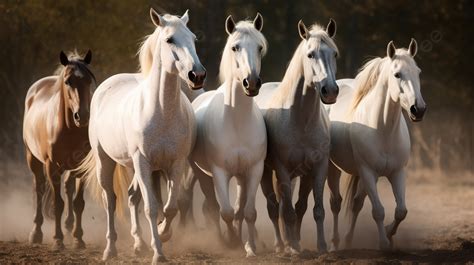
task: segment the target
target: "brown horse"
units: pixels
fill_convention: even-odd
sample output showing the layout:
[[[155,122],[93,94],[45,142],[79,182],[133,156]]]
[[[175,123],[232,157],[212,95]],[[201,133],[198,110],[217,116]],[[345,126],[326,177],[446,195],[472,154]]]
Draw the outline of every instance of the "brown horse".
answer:
[[[80,162],[90,150],[88,135],[89,110],[92,94],[96,86],[95,77],[88,67],[91,61],[91,51],[89,51],[83,59],[73,52],[69,57],[61,50],[60,57],[61,66],[57,76],[51,76],[40,79],[30,87],[26,96],[23,129],[23,136],[28,166],[33,173],[36,192],[36,210],[33,229],[30,235],[30,243],[41,243],[43,236],[41,229],[43,221],[43,212],[48,216],[53,216],[52,212],[45,209],[54,210],[54,216],[55,222],[54,247],[59,249],[64,248],[61,221],[64,205],[60,192],[61,176],[66,172],[65,188],[68,206],[68,215],[65,222],[66,229],[70,231],[74,228],[73,233],[76,248],[84,248],[85,244],[82,239],[83,231],[81,225],[81,218],[84,207],[83,190],[83,182],[79,181],[76,191],[76,178],[74,172],[67,172],[78,167]],[[47,176],[50,184],[46,185],[46,176]],[[45,204],[52,204],[53,207],[49,207]],[[75,190],[76,194],[73,199]]]

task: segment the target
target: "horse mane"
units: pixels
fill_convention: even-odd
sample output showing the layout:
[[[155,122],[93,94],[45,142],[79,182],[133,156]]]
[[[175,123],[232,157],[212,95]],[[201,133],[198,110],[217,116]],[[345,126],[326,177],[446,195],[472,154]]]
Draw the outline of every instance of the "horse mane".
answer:
[[[291,60],[290,61],[279,89],[282,93],[277,93],[282,101],[288,99],[289,94],[295,86],[297,86],[303,72],[302,57],[306,55],[301,52],[302,48],[303,50],[304,41],[302,40],[295,51]],[[319,44],[322,42],[329,46],[331,49],[335,50],[338,55],[339,51],[333,39],[329,36],[324,28],[318,24],[313,24],[310,29],[309,33],[311,38],[316,38],[316,40]]]
[[[228,38],[225,46],[223,52],[219,69],[219,78],[222,84],[223,83],[232,76],[232,63],[233,54],[231,50],[231,47],[235,40],[241,38],[249,38],[254,39],[258,41],[262,47],[262,55],[265,55],[268,45],[266,40],[263,34],[255,28],[252,21],[241,21],[237,23],[234,31]]]
[[[350,110],[354,111],[361,101],[375,86],[380,76],[382,70],[385,63],[389,61],[388,57],[386,58],[376,57],[363,65],[355,79],[356,85],[356,93],[351,106]]]
[[[152,67],[154,54],[156,47],[156,41],[163,27],[160,26],[155,29],[153,33],[144,37],[144,41],[141,44],[138,50],[137,54],[139,58],[139,71],[147,77]],[[170,14],[166,14],[161,17],[166,21],[166,25],[177,25],[184,22],[178,17]],[[189,30],[185,25],[183,26]]]

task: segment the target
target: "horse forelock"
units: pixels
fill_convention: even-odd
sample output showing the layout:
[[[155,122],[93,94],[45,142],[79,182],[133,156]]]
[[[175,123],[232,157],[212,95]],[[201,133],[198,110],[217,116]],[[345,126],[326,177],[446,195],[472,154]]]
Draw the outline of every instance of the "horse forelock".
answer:
[[[249,38],[258,42],[262,47],[262,55],[265,55],[267,50],[268,46],[266,39],[262,33],[258,30],[254,26],[252,21],[241,21],[237,23],[237,24],[233,33],[228,36],[226,44],[224,48],[219,70],[219,78],[222,84],[228,79],[232,77],[232,66],[233,54],[231,49],[233,44],[236,40],[241,39]]]

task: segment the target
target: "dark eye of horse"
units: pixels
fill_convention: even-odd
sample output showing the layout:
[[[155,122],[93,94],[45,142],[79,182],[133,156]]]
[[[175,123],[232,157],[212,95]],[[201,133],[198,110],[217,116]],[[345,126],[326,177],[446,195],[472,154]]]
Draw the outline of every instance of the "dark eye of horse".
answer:
[[[171,37],[169,38],[167,38],[166,41],[167,43],[172,44],[173,42],[173,38]]]
[[[312,53],[310,53],[306,56],[311,59],[315,57],[314,56]]]
[[[258,49],[260,53],[262,52],[263,48],[262,46],[259,46]]]
[[[401,74],[397,72],[397,73],[394,74],[394,75],[397,79],[401,78]]]
[[[237,45],[236,45],[231,48],[232,50],[232,51],[236,52],[240,50],[240,47]]]
[[[65,84],[68,86],[70,86],[70,82],[69,79],[65,81]]]

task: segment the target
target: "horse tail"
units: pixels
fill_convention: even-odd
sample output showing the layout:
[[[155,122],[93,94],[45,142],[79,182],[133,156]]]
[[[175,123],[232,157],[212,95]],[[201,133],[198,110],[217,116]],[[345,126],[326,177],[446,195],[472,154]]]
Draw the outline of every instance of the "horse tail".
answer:
[[[350,175],[352,176],[349,176],[349,181],[347,187],[345,199],[346,214],[352,221],[353,216],[353,212],[352,210],[354,206],[354,201],[357,190],[358,184],[360,180],[359,176]]]
[[[45,217],[50,220],[53,220],[55,216],[54,205],[54,199],[53,186],[51,180],[46,176],[47,180],[45,180],[46,184],[44,187],[44,190],[42,198],[42,210],[44,217]]]
[[[85,182],[87,188],[92,195],[93,198],[98,202],[102,201],[102,205],[104,202],[102,199],[102,192],[103,190],[99,183],[97,176],[96,163],[96,159],[92,151],[90,151],[80,164],[78,168],[75,169],[78,175],[85,178],[84,182]],[[116,196],[116,202],[117,216],[122,219],[124,215],[125,210],[124,210],[126,203],[124,202],[128,196],[127,195],[128,186],[131,181],[131,177],[126,171],[125,167],[117,164],[114,171],[113,176],[113,184],[114,192]]]

